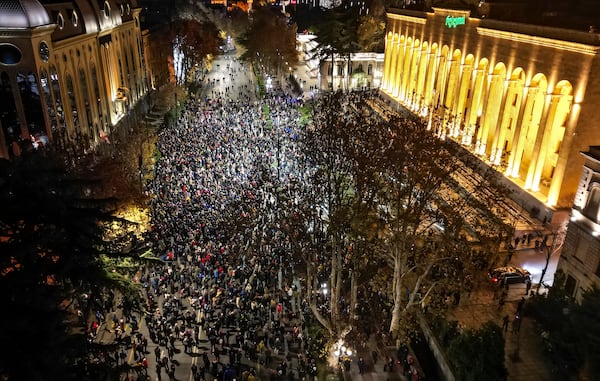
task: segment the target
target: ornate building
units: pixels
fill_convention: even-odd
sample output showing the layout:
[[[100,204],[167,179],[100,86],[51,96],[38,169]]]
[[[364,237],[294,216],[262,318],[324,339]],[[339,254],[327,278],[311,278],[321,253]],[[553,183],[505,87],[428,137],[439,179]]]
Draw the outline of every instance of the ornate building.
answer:
[[[379,53],[352,53],[349,60],[345,57],[336,56],[335,54],[333,64],[331,59],[324,59],[321,61],[318,75],[319,85],[321,89],[329,90],[348,89],[346,90],[372,88],[378,88],[381,83],[383,64],[383,54]]]
[[[599,123],[595,113],[600,103],[600,71],[599,64],[600,34],[487,19],[472,18],[469,11],[434,8],[432,12],[395,10],[388,15],[382,91],[394,100],[429,120],[428,127],[442,139],[453,139],[497,169],[523,194],[542,208],[553,209],[571,206],[578,186],[578,170],[584,163],[579,153],[591,144],[600,144]]]
[[[298,34],[296,40],[296,45],[300,58],[305,63],[309,70],[307,74],[311,77],[316,78],[318,89],[325,90],[377,88],[381,85],[381,81],[383,73],[383,63],[384,55],[381,53],[364,52],[351,54],[349,59],[335,54],[333,64],[330,57],[322,58],[315,56],[314,51],[319,48],[316,40],[316,36],[311,34]]]
[[[77,0],[61,2],[46,0],[0,0],[0,92],[2,101],[0,105],[0,157],[9,158],[16,155],[32,141],[34,145],[50,143],[66,148],[75,145],[85,150],[109,137],[117,123],[147,92],[139,17],[140,9],[136,0]]]
[[[572,211],[571,218],[558,265],[558,269],[563,271],[565,275],[565,288],[573,296],[581,300],[582,292],[591,288],[593,284],[600,285],[600,146],[591,146],[588,153],[583,151],[582,155],[585,161],[581,175]]]

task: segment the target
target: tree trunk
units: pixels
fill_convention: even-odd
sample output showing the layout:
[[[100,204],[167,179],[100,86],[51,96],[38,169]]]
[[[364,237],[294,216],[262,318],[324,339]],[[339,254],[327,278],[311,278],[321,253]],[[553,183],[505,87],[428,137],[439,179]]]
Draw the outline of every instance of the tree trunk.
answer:
[[[339,318],[340,314],[339,309],[339,302],[341,279],[341,260],[337,242],[337,237],[334,235],[332,244],[331,261],[330,286],[330,300],[331,318],[332,326],[335,330],[339,322]]]
[[[356,307],[358,302],[357,298],[358,288],[358,271],[356,270],[356,266],[350,271],[351,288],[350,299],[350,317],[353,322],[356,318]]]
[[[314,293],[315,293],[313,285],[314,281],[316,280],[313,274],[312,262],[311,264],[310,261],[307,261],[307,293],[309,302],[309,306],[313,315],[317,320],[328,332],[331,338],[333,334],[332,326],[327,320],[320,312],[317,307],[315,298]]]
[[[404,310],[402,307],[402,276],[401,272],[402,268],[402,262],[398,255],[397,248],[396,253],[394,260],[393,284],[393,301],[394,301],[389,331],[394,338],[399,330],[402,311]]]

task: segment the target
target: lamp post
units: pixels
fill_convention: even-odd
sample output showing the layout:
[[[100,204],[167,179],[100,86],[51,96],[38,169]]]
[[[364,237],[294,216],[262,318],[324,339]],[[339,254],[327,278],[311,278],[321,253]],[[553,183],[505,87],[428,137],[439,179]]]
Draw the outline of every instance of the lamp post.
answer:
[[[351,362],[350,358],[353,354],[353,352],[346,344],[343,339],[339,339],[334,345],[333,350],[334,348],[333,354],[337,359],[337,363],[341,370],[345,371],[349,371]]]

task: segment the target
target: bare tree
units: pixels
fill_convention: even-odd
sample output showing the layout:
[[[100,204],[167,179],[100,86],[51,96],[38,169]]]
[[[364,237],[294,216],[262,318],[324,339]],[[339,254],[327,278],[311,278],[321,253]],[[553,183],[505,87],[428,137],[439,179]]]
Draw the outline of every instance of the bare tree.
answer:
[[[543,284],[544,278],[548,268],[550,260],[552,256],[560,254],[566,238],[568,227],[568,220],[567,220],[555,225],[551,225],[551,230],[550,234],[546,234],[541,242],[539,249],[544,253],[545,264],[541,274],[539,283],[536,292],[538,295]],[[550,238],[552,242],[548,242]]]
[[[420,121],[397,115],[390,115],[370,130],[381,135],[376,142],[371,141],[370,146],[379,148],[369,152],[368,163],[370,170],[364,171],[367,182],[376,194],[371,200],[371,207],[383,224],[380,254],[387,260],[392,269],[391,284],[393,307],[389,331],[395,336],[400,338],[408,334],[412,326],[409,322],[416,308],[444,310],[449,296],[460,297],[461,287],[474,268],[469,246],[474,242],[488,242],[501,230],[506,229],[503,219],[496,216],[490,208],[500,195],[482,186],[473,187],[461,172],[464,168],[460,152],[453,143],[440,140],[428,131]],[[480,181],[490,180],[490,176],[484,175]]]
[[[307,214],[312,222],[306,224],[314,236],[313,249],[306,257],[308,293],[315,316],[333,334],[345,332],[354,323],[345,316],[354,317],[357,289],[365,279],[360,277],[367,271],[375,271],[388,282],[392,309],[389,331],[398,338],[404,338],[414,327],[410,319],[418,309],[445,311],[449,298],[457,299],[466,280],[477,270],[471,250],[473,243],[481,245],[490,243],[505,226],[503,218],[496,216],[491,208],[500,196],[497,191],[490,191],[491,179],[487,173],[469,183],[464,177],[476,177],[465,168],[460,152],[454,143],[438,139],[418,120],[393,114],[381,115],[370,108],[368,96],[357,94],[346,95],[339,92],[325,95],[315,106],[313,130],[304,142],[312,173],[306,203],[314,205]],[[313,293],[325,275],[330,280],[329,311],[319,310]]]
[[[322,239],[322,257],[327,260],[329,273],[329,321],[325,326],[333,334],[341,331],[340,301],[342,294],[345,266],[344,261],[349,246],[348,239],[348,233],[350,229],[350,217],[355,197],[352,174],[352,164],[345,155],[345,147],[351,133],[346,127],[340,117],[339,112],[344,109],[345,100],[341,92],[326,95],[317,107],[320,111],[314,118],[314,127],[307,135],[305,143],[306,153],[309,159],[309,165],[314,169],[311,180],[312,190],[313,216],[314,220],[312,228],[316,235]],[[310,306],[320,322],[324,320],[313,302]],[[307,272],[313,271],[314,263],[307,263]]]

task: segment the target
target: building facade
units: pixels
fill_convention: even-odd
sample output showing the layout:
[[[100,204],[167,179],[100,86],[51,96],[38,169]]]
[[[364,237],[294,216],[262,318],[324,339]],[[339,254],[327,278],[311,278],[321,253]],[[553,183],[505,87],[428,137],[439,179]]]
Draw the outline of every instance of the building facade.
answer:
[[[7,0],[0,3],[0,90],[3,101],[0,105],[0,158],[12,158],[30,144],[53,144],[66,149],[74,147],[83,150],[91,149],[102,140],[107,140],[118,122],[148,91],[144,67],[143,48],[139,17],[140,9],[136,0],[77,0],[64,2],[28,0]]]
[[[541,206],[553,209],[571,207],[579,181],[577,168],[583,166],[583,157],[578,153],[592,144],[600,144],[600,125],[595,112],[600,104],[600,70],[599,66],[600,34],[470,17],[470,11],[433,8],[433,12],[398,10],[388,13],[382,91],[395,101],[421,115],[428,123],[428,127],[442,139],[453,139],[505,175],[506,179]]]
[[[582,156],[585,160],[572,210],[571,217],[557,268],[565,274],[565,287],[568,293],[580,301],[584,291],[589,290],[594,284],[600,286],[600,146],[591,146],[588,152],[583,152]]]
[[[383,63],[384,55],[381,53],[352,53],[349,58],[343,56],[335,55],[332,63],[331,58],[321,60],[318,74],[318,78],[320,89],[327,90],[342,90],[365,89],[378,88],[381,83],[383,72]]]
[[[297,34],[296,41],[296,48],[298,52],[300,61],[304,63],[308,69],[307,75],[315,79],[319,90],[346,90],[376,88],[380,87],[383,74],[383,69],[384,53],[363,52],[350,54],[349,60],[347,56],[334,55],[332,63],[331,57],[324,58],[315,53],[318,48],[315,35],[309,34]]]

